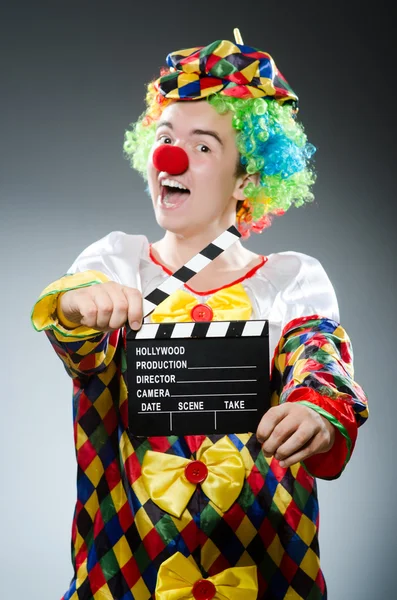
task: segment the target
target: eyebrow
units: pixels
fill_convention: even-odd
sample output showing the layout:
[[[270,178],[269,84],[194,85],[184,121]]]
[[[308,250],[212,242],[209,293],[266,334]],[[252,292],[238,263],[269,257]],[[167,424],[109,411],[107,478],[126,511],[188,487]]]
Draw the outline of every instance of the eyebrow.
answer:
[[[222,140],[217,132],[212,130],[199,129],[195,129],[190,132],[190,135],[207,135],[211,136],[218,141],[221,146],[223,146],[224,145]],[[157,125],[156,130],[162,126],[165,126],[173,130],[173,126],[171,122],[167,121],[160,121]]]

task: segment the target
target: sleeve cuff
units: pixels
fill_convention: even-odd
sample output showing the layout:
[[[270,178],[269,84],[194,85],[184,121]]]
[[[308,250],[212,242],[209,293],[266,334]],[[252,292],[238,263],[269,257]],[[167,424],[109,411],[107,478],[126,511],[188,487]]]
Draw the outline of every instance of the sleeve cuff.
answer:
[[[313,389],[301,387],[296,389],[291,392],[287,400],[289,402],[295,402],[305,405],[319,413],[329,421],[335,428],[335,440],[331,449],[325,453],[319,453],[308,458],[301,463],[311,476],[331,480],[339,477],[350,459],[356,441],[358,428],[355,417],[353,408],[345,401],[332,399],[319,393]]]
[[[102,332],[82,325],[77,325],[69,321],[62,316],[63,325],[61,322],[57,310],[58,299],[61,293],[71,290],[89,286],[94,284],[105,283],[111,280],[106,275],[98,271],[92,270],[71,274],[67,274],[49,285],[43,290],[33,308],[31,315],[31,321],[33,326],[36,331],[40,331],[49,329],[53,330],[55,337],[60,341],[66,341],[70,342],[97,336]],[[66,328],[70,322],[72,328]]]

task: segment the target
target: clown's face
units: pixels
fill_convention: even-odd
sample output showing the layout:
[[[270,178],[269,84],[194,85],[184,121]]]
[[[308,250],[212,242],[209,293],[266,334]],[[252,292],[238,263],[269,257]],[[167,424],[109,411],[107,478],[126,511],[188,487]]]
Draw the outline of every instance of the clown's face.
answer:
[[[237,200],[244,200],[243,190],[246,176],[237,177],[236,172],[239,156],[236,146],[236,133],[232,125],[232,113],[221,115],[205,101],[174,102],[165,108],[158,122],[155,140],[147,165],[148,183],[158,224],[166,230],[185,237],[193,236],[202,231],[216,236],[235,222]],[[177,175],[171,175],[165,171],[157,171],[153,164],[152,156],[155,149],[162,144],[169,144],[183,148],[188,155],[189,165],[186,171]],[[182,185],[186,190],[181,189]]]

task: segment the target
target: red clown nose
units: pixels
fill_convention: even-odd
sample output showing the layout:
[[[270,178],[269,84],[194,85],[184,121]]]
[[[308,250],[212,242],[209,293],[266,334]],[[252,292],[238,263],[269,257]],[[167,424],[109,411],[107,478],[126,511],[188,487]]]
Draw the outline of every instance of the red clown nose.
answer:
[[[171,175],[178,175],[184,173],[187,169],[189,165],[189,161],[187,153],[181,147],[164,144],[156,148],[156,149],[153,153],[152,161],[155,168],[159,171],[163,171]]]

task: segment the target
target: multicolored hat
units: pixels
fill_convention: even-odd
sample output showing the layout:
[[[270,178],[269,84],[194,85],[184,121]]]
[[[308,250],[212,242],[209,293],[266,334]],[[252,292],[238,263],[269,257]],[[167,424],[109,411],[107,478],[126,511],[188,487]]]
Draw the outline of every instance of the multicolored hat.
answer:
[[[270,54],[244,44],[225,40],[218,40],[206,46],[180,50],[170,53],[167,57],[167,63],[171,71],[157,79],[154,83],[155,88],[163,97],[176,100],[198,100],[206,97],[214,93],[218,93],[243,99],[262,97],[272,97],[281,104],[289,102],[297,107],[298,97],[279,70]]]

